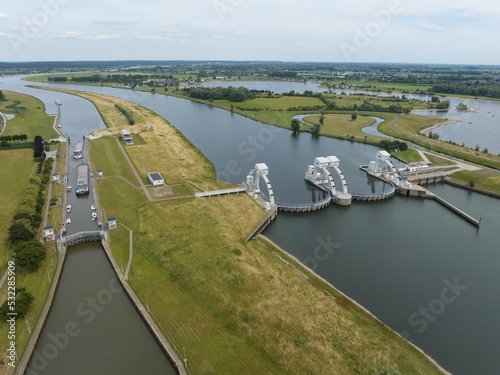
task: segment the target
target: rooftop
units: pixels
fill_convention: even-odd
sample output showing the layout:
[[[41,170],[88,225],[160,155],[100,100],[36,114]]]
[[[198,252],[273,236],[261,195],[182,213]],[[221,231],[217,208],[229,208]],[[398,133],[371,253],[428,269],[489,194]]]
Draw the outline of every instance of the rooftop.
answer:
[[[157,181],[163,180],[163,178],[159,173],[155,172],[156,173],[151,173],[147,175],[152,179],[152,180]]]

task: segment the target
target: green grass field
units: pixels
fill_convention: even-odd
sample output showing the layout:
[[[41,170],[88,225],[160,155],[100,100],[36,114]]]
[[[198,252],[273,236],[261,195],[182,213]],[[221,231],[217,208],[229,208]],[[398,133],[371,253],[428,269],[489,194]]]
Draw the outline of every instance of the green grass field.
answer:
[[[477,188],[482,188],[476,185],[485,179],[490,179],[485,183],[488,185],[497,183],[498,178],[500,173],[486,169],[481,169],[477,170],[470,171],[466,170],[462,170],[455,173],[450,177],[452,181],[466,185],[468,185],[472,180]]]
[[[383,92],[388,92],[390,91],[395,93],[405,92],[409,92],[413,93],[418,89],[421,91],[426,92],[430,85],[417,85],[402,83],[383,82],[371,81],[349,81],[349,84],[352,84],[362,86],[362,90],[371,91],[381,90]],[[341,81],[337,81],[333,84],[341,84]]]
[[[139,184],[125,157],[122,153],[114,137],[103,137],[87,143],[92,156],[91,162],[93,170],[103,170],[103,175],[106,177],[117,176],[121,176],[139,188]],[[97,152],[93,152],[94,149],[99,151]]]
[[[371,125],[376,122],[374,119],[364,116],[358,116],[356,120],[352,120],[351,115],[345,114],[324,114],[324,123],[321,127],[321,133],[328,133],[346,135],[353,135],[362,137],[367,136],[374,138],[383,139],[380,137],[372,136],[365,133],[360,129]],[[321,115],[315,115],[304,118],[305,121],[314,124],[321,124],[319,122]]]
[[[406,162],[411,163],[423,161],[422,157],[420,155],[417,151],[413,150],[405,150],[407,151],[397,152],[393,154]]]
[[[2,135],[26,134],[28,137],[27,141],[32,141],[36,135],[40,135],[44,139],[56,138],[60,135],[52,128],[55,120],[55,116],[50,116],[46,114],[43,102],[33,96],[7,91],[3,91],[7,101],[0,102],[0,111],[4,113],[17,115],[14,119],[8,120],[6,129]]]
[[[449,157],[448,159],[428,153],[424,153],[428,160],[433,163],[435,164],[442,165],[456,165],[456,163],[452,161],[450,161]]]
[[[20,149],[18,150],[8,150],[0,151],[0,172],[2,177],[0,179],[0,206],[3,208],[0,211],[0,275],[6,268],[6,262],[11,259],[12,255],[8,248],[8,229],[12,222],[12,218],[16,214],[19,203],[23,195],[35,166],[33,158],[33,150],[29,149]]]
[[[260,97],[247,100],[243,102],[231,102],[227,100],[214,100],[212,104],[229,108],[233,105],[236,108],[241,108],[245,110],[251,109],[268,110],[283,110],[295,107],[301,107],[324,106],[324,103],[319,99],[315,97],[289,96],[283,96],[275,98]]]

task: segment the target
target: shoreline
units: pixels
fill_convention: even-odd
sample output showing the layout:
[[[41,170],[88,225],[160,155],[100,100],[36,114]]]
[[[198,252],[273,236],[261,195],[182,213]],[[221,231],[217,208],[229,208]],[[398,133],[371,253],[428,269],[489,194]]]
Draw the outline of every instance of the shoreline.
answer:
[[[388,326],[372,313],[362,305],[357,302],[335,287],[328,281],[319,275],[317,273],[301,262],[294,256],[283,249],[269,238],[263,234],[259,234],[256,238],[260,238],[264,240],[270,244],[294,262],[299,265],[306,270],[309,274],[327,284],[328,286],[347,299],[370,316],[380,323],[385,327],[403,339],[415,349],[419,352],[441,372],[446,375],[453,375],[445,369],[433,358],[419,347],[407,340],[397,332]],[[324,292],[328,293],[327,291]]]
[[[455,123],[459,123],[463,121],[461,121],[452,119],[450,119],[444,122],[435,124],[432,126],[425,129],[419,131],[420,134],[422,135],[426,132],[437,128],[441,126]],[[418,117],[418,114],[417,115]]]

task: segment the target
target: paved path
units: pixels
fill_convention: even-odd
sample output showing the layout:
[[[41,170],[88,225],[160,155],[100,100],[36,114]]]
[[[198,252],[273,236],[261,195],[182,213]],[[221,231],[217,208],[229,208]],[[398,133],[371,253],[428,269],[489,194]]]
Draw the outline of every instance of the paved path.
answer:
[[[6,115],[1,112],[0,111],[0,115],[3,119],[3,126],[0,132],[0,136],[2,134],[5,129],[5,128],[7,124],[7,119]]]
[[[46,204],[45,213],[43,223],[43,227],[47,226],[48,217],[50,208],[50,202],[52,187],[54,183],[50,179],[49,181],[49,185],[47,193]],[[54,161],[52,165],[51,176],[54,174],[57,162],[55,158]],[[43,244],[43,233],[40,239]]]
[[[139,175],[133,165],[128,155],[125,150],[116,137],[114,137],[117,143],[123,154],[130,166],[139,183],[141,189],[142,189],[146,196],[149,201],[153,201],[153,199],[142,181],[141,177]]]
[[[126,269],[125,276],[125,278],[128,282],[128,276],[130,268],[132,263],[133,257],[133,231],[122,223],[119,224],[129,230],[129,257]]]

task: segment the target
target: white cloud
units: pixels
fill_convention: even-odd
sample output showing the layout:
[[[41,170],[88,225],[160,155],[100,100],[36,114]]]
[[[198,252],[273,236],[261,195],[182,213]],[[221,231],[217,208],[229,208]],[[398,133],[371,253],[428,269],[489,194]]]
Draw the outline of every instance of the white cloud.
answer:
[[[129,26],[137,24],[139,22],[136,20],[114,19],[99,19],[97,20],[93,20],[92,23],[94,24],[108,26],[119,26],[117,27],[125,26]]]
[[[92,40],[104,40],[117,39],[121,38],[121,35],[99,34],[92,34],[73,31],[63,31],[65,32],[51,34],[52,38],[65,39],[69,39]]]
[[[0,12],[0,20],[8,20],[12,18],[12,17],[4,13]]]

